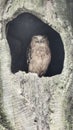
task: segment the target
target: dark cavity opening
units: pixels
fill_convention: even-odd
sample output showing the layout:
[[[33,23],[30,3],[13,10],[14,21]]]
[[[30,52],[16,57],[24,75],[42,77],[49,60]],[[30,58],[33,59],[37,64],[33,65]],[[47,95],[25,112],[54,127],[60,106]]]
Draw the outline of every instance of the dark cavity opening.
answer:
[[[10,48],[12,61],[11,64],[11,71],[14,73],[18,72],[20,70],[24,71],[28,73],[27,57],[26,55],[27,49],[30,43],[32,36],[37,35],[43,35],[47,36],[48,39],[50,43],[50,46],[52,57],[50,65],[48,68],[46,73],[45,76],[53,76],[61,73],[63,68],[64,56],[64,50],[63,43],[61,39],[60,34],[53,29],[47,24],[46,24],[38,18],[32,14],[30,13],[23,13],[21,14],[11,21],[7,23],[6,28],[6,35],[8,42]]]

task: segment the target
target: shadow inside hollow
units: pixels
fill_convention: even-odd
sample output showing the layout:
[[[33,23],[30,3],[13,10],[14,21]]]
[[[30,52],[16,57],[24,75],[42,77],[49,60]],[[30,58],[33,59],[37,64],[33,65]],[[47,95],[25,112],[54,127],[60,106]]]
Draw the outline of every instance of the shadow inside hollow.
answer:
[[[35,35],[46,35],[50,43],[50,46],[52,57],[50,65],[48,68],[46,73],[45,76],[52,76],[58,74],[60,74],[62,72],[64,59],[64,50],[63,43],[61,39],[60,34],[53,29],[47,24],[46,24],[38,18],[32,14],[30,13],[23,13],[21,14],[11,21],[6,25],[6,32],[7,38],[11,52],[12,61],[11,65],[11,69],[13,73],[15,73],[20,70],[28,72],[27,60],[26,53],[28,47],[31,41],[31,38]]]

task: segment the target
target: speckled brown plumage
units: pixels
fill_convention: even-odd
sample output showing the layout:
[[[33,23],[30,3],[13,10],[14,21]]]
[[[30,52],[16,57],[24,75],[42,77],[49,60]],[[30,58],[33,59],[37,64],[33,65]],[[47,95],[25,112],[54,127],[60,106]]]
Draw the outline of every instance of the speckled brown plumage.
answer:
[[[49,65],[51,61],[51,52],[49,46],[49,42],[47,38],[47,37],[40,35],[36,35],[38,36],[33,36],[31,41],[30,46],[28,50],[28,56],[27,60],[28,66],[28,72],[37,73],[39,77],[40,76],[41,76],[45,74]]]

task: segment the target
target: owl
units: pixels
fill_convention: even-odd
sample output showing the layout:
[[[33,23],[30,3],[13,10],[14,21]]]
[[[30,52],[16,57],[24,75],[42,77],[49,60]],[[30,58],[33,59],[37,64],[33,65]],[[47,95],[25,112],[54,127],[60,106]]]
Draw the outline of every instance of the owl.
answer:
[[[37,75],[41,77],[42,76],[46,73],[48,67],[51,61],[51,51],[49,47],[49,42],[47,38],[47,37],[40,35],[35,35],[37,36],[33,36],[31,41],[30,46],[28,50],[27,59],[28,68],[28,72],[35,73],[39,74]]]

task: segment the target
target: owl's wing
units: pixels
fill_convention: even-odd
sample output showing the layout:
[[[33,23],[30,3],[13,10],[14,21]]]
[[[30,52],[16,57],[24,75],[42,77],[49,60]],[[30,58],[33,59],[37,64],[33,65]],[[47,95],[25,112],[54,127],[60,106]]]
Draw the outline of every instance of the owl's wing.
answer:
[[[31,49],[30,46],[27,50],[27,64],[31,63],[30,62],[31,56]]]

